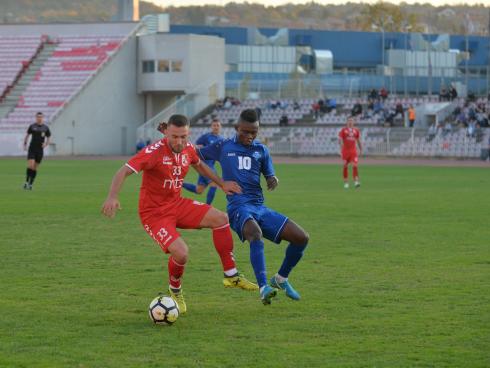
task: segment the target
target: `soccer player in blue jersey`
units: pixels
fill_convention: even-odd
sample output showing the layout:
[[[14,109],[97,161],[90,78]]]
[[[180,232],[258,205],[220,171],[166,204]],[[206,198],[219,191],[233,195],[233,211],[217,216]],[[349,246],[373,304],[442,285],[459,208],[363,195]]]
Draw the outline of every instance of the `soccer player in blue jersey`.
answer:
[[[261,175],[265,176],[268,190],[274,190],[278,184],[278,179],[275,174],[271,158],[267,147],[255,140],[259,129],[259,123],[256,111],[252,109],[248,109],[241,112],[236,128],[236,134],[234,138],[220,141],[200,149],[201,156],[207,160],[215,160],[220,162],[222,169],[223,180],[232,180],[237,182],[242,189],[242,194],[227,195],[228,204],[227,208],[230,224],[242,241],[247,240],[250,244],[250,259],[260,290],[260,297],[264,305],[270,304],[273,297],[277,295],[277,290],[285,290],[286,295],[294,300],[300,300],[300,295],[288,281],[289,274],[302,257],[304,251],[308,243],[309,236],[302,228],[289,218],[265,206],[263,194],[260,183]],[[283,240],[289,241],[281,267],[268,284],[266,269],[263,237],[278,244]]]
[[[214,199],[215,195],[217,189],[215,185],[211,180],[206,177],[199,175],[197,185],[190,183],[184,183],[183,188],[194,193],[199,194],[203,193],[205,189],[209,186],[209,189],[206,198],[206,203],[211,204]],[[205,147],[210,145],[220,140],[224,139],[220,134],[221,128],[221,124],[218,118],[213,118],[211,125],[211,132],[206,133],[202,135],[197,139],[196,144],[197,148]],[[214,166],[215,164],[215,160],[206,160],[206,164],[216,173]]]

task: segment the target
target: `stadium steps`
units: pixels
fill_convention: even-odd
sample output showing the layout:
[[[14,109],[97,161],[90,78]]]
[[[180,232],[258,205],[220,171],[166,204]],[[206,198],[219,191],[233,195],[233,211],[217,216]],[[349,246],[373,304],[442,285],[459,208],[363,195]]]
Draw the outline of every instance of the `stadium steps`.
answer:
[[[0,119],[6,117],[15,107],[18,103],[20,98],[25,90],[36,76],[36,74],[50,57],[56,48],[56,44],[44,43],[41,50],[28,67],[7,95],[4,101],[0,106]]]

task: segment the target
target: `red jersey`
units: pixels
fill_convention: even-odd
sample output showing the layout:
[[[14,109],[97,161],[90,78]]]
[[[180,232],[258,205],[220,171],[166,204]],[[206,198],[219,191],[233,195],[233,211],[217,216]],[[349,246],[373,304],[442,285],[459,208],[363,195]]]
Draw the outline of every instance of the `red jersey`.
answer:
[[[340,130],[338,137],[343,141],[342,150],[342,151],[347,152],[356,152],[356,143],[360,136],[360,133],[358,129],[354,128],[351,128],[345,127]]]
[[[143,170],[143,176],[140,190],[139,207],[140,214],[144,214],[163,207],[171,206],[181,198],[181,189],[186,175],[189,169],[189,165],[197,164],[200,160],[195,148],[191,143],[187,143],[182,152],[178,153],[174,153],[170,147],[167,138],[163,139],[143,149],[129,160],[125,165],[137,173]]]

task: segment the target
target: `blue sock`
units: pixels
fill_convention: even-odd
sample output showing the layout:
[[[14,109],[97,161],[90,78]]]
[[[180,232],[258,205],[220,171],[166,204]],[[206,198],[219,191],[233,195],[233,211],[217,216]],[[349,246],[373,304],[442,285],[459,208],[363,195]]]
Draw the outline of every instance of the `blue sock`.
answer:
[[[217,187],[211,186],[208,191],[207,196],[206,202],[207,204],[211,204],[214,199],[216,192]]]
[[[185,183],[183,184],[183,188],[184,188],[189,191],[194,193],[198,193],[196,191],[197,188],[196,185],[189,183]]]
[[[294,268],[302,257],[307,244],[303,245],[296,245],[290,243],[286,250],[285,257],[281,266],[278,272],[279,275],[285,278],[287,278],[292,269]]]
[[[256,278],[259,288],[267,284],[267,278],[265,262],[264,249],[264,244],[262,240],[255,240],[250,243],[250,259]]]

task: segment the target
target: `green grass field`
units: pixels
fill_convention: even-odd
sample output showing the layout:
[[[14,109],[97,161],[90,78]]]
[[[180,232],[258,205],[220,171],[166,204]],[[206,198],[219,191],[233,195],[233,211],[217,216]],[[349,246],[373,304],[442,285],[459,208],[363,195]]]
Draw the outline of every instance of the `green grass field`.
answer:
[[[311,165],[276,165],[281,186],[266,197],[269,206],[290,216],[310,233],[311,241],[304,258],[289,277],[304,299],[297,303],[281,295],[268,307],[261,305],[257,294],[222,288],[222,272],[208,230],[181,232],[191,249],[184,284],[189,312],[170,327],[153,326],[147,315],[147,304],[167,286],[166,257],[141,228],[136,211],[139,177],[129,177],[121,195],[123,209],[113,221],[102,217],[99,212],[113,174],[123,162],[104,160],[45,160],[31,193],[22,190],[26,161],[18,159],[1,159],[0,164],[0,367],[490,367],[490,171],[486,168],[453,168],[374,166],[361,167],[362,189],[342,189],[339,166]],[[269,275],[278,269],[286,246],[265,243]],[[253,279],[247,246],[236,239],[235,252],[240,270]],[[214,205],[224,210],[224,197],[220,192]]]

